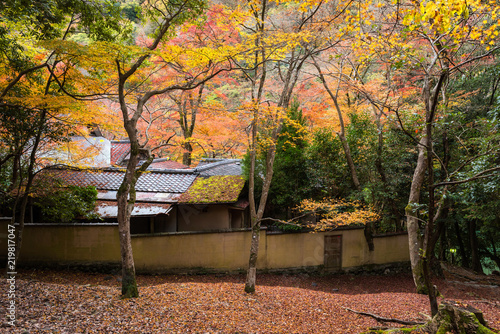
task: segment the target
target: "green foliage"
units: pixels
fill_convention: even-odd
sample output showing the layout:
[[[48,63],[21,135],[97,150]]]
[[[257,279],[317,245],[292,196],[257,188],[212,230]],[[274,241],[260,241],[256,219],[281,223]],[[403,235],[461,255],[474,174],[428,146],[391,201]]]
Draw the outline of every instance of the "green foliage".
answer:
[[[131,0],[133,1],[127,1],[121,5],[121,8],[124,15],[130,21],[138,23],[141,19],[141,10],[139,1]]]
[[[20,71],[35,66],[26,47],[16,32],[22,29],[23,38],[35,41],[44,41],[62,38],[65,33],[70,17],[78,18],[69,32],[84,33],[91,39],[97,41],[115,41],[129,38],[131,31],[131,27],[124,19],[119,2],[110,0],[92,0],[88,1],[76,0],[40,0],[36,1],[22,0],[11,0],[7,1],[0,1],[0,54],[3,64],[8,64],[14,71]]]
[[[340,140],[334,132],[328,129],[321,129],[314,133],[313,142],[309,151],[309,157],[314,165],[315,178],[320,181],[320,188],[321,194],[317,194],[317,198],[326,197],[342,197],[363,200],[362,195],[356,193],[345,157],[345,153]],[[359,114],[349,113],[350,122],[346,127],[346,136],[351,152],[352,157],[361,183],[365,184],[373,179],[374,161],[375,153],[376,128],[368,114]]]
[[[77,218],[92,219],[97,219],[98,215],[94,212],[95,204],[97,197],[97,190],[92,186],[81,187],[75,186],[69,186],[66,188],[56,188],[37,197],[35,201],[35,206],[39,208],[41,212],[41,222],[53,222],[57,223],[70,222]]]
[[[154,22],[160,22],[166,19],[169,20],[169,27],[175,27],[179,26],[185,22],[192,20],[203,15],[204,11],[207,7],[208,2],[205,0],[190,0],[186,1],[180,0],[167,0],[165,1],[151,1],[155,4],[146,6],[146,9],[143,15],[146,19],[150,19]],[[162,25],[158,25],[152,34],[154,38],[161,32]],[[175,29],[169,29],[164,37],[172,37],[175,33]],[[171,13],[176,13],[175,15]]]
[[[369,114],[361,113],[351,113],[349,116],[350,121],[346,129],[346,135],[350,148],[353,159],[357,169],[361,184],[363,184],[374,178],[373,174],[376,151],[377,129]]]
[[[447,146],[440,140],[436,141],[435,150],[442,160],[448,163],[447,171],[439,165],[434,169],[441,180],[446,180],[451,171],[458,170],[453,176],[453,180],[466,180],[483,171],[500,165],[499,151],[500,143],[499,95],[498,87],[499,81],[500,65],[499,62],[464,72],[464,75],[450,84],[450,91],[460,103],[452,105],[446,115],[437,124],[435,138],[446,138]],[[447,243],[441,246],[445,249],[453,248],[458,249],[454,259],[464,266],[470,266],[469,256],[473,251],[470,241],[471,233],[477,235],[478,251],[484,268],[491,269],[500,267],[500,172],[494,171],[486,178],[452,186],[446,196],[453,211],[446,227]],[[470,226],[475,226],[476,230],[472,231]],[[496,267],[492,261],[496,261]]]
[[[311,173],[316,181],[314,185],[314,192],[313,196],[318,199],[324,197],[348,196],[346,189],[350,188],[348,169],[347,164],[342,156],[342,144],[336,135],[331,131],[327,129],[321,129],[313,133],[313,140],[308,152],[308,157],[311,162]]]
[[[272,183],[270,188],[269,203],[273,208],[274,213],[279,214],[286,214],[286,210],[296,206],[304,199],[310,197],[311,186],[311,182],[307,167],[309,163],[306,156],[306,152],[308,145],[306,138],[308,134],[305,128],[306,122],[299,107],[298,102],[294,102],[291,108],[279,134],[276,150],[273,179],[276,181]]]

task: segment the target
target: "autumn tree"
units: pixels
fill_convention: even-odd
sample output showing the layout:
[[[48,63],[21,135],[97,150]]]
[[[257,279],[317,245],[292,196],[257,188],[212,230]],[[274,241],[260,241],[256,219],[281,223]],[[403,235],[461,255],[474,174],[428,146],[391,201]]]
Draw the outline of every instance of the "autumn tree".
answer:
[[[83,118],[78,116],[78,111],[84,109],[85,105],[71,101],[62,94],[56,81],[56,75],[64,75],[65,69],[61,67],[61,61],[54,52],[47,51],[42,44],[48,40],[65,40],[71,36],[75,27],[85,30],[97,40],[116,39],[120,16],[112,5],[91,1],[47,1],[33,4],[21,0],[2,2],[0,26],[1,61],[0,76],[1,143],[3,152],[0,164],[2,171],[9,165],[11,176],[7,190],[15,193],[12,208],[12,222],[19,222],[16,238],[16,259],[19,255],[22,244],[22,237],[27,205],[39,159],[39,151],[42,146],[63,140],[75,128],[74,123]],[[109,12],[106,17],[95,16],[103,10]],[[86,126],[85,121],[79,124]]]
[[[448,114],[451,101],[448,92],[450,80],[465,70],[484,61],[493,55],[498,32],[498,23],[496,18],[499,8],[478,2],[467,3],[459,2],[442,3],[430,1],[424,1],[393,7],[381,3],[380,22],[386,22],[374,35],[372,29],[362,30],[353,46],[359,50],[365,50],[367,59],[382,54],[390,54],[391,66],[400,70],[398,75],[406,71],[413,76],[419,76],[412,83],[420,87],[420,94],[411,104],[420,108],[420,126],[416,135],[407,131],[399,116],[400,125],[417,145],[418,156],[411,186],[408,204],[406,210],[412,268],[417,291],[429,294],[432,314],[436,314],[437,308],[435,293],[430,280],[429,264],[436,240],[434,234],[436,222],[443,211],[446,197],[452,186],[491,175],[499,168],[487,168],[465,178],[458,172],[470,168],[479,157],[497,152],[498,147],[476,152],[472,156],[464,157],[461,164],[452,172],[449,165],[436,153],[434,136],[439,116]],[[425,189],[428,202],[423,215],[420,198]],[[420,228],[423,217],[426,222],[422,240]],[[442,180],[436,181],[436,171]],[[393,74],[392,79],[398,78]]]
[[[172,45],[167,42],[174,36],[178,27],[187,21],[193,20],[201,15],[206,7],[206,2],[194,0],[182,1],[150,1],[143,3],[141,8],[150,28],[153,32],[151,36],[141,35],[137,40],[137,45],[127,45],[123,43],[103,43],[95,42],[86,46],[73,43],[61,43],[55,46],[57,53],[64,58],[66,64],[76,64],[86,71],[72,71],[73,80],[86,83],[85,91],[75,91],[65,90],[65,93],[77,99],[86,98],[90,96],[107,97],[118,101],[125,131],[130,141],[130,156],[122,183],[117,193],[119,231],[122,262],[122,297],[137,297],[138,293],[130,237],[130,218],[136,198],[135,185],[138,179],[151,163],[154,157],[148,144],[149,138],[142,136],[138,131],[138,123],[153,97],[162,95],[175,91],[186,91],[198,88],[219,73],[231,69],[231,64],[228,60],[227,51],[221,48],[214,51],[215,46],[221,47],[216,43],[210,47],[201,47],[194,49],[189,46]],[[139,159],[146,160],[138,168]]]
[[[179,135],[175,140],[175,145],[179,145],[182,151],[182,162],[186,165],[191,165],[194,148],[206,152],[206,144],[203,139],[198,137],[196,129],[201,117],[209,123],[210,120],[202,116],[209,114],[216,122],[218,118],[217,111],[223,116],[226,110],[218,100],[219,95],[216,91],[218,86],[226,81],[228,74],[222,74],[214,78],[208,83],[203,83],[193,90],[171,91],[162,100],[163,118],[167,119],[176,123]],[[203,15],[183,24],[176,32],[176,36],[163,44],[172,46],[181,45],[187,49],[197,49],[213,47],[236,47],[239,41],[239,35],[235,28],[235,24],[231,19],[232,13],[222,5],[211,5],[205,11]],[[184,81],[201,74],[195,72],[197,68],[193,67],[189,71],[161,72],[164,76],[159,80],[163,80],[170,75],[185,75]],[[204,67],[199,67],[198,71],[204,71]]]
[[[299,2],[290,1],[287,7],[280,3],[275,4],[265,1],[249,1],[245,3],[246,7],[247,19],[241,26],[242,43],[246,43],[252,52],[244,59],[240,58],[234,59],[249,84],[250,97],[244,105],[247,117],[250,123],[249,148],[250,165],[249,172],[249,189],[250,211],[252,231],[249,264],[245,286],[245,291],[251,293],[255,291],[256,269],[261,222],[269,193],[269,189],[273,175],[273,168],[276,151],[276,142],[286,110],[289,106],[293,92],[301,73],[304,62],[310,55],[311,49],[308,38],[312,36],[313,18],[322,6],[323,2],[303,4]],[[255,192],[256,162],[260,150],[265,158],[265,171],[262,176],[262,189],[260,193],[258,206],[256,200],[257,196]],[[283,13],[287,13],[285,21],[284,17]]]

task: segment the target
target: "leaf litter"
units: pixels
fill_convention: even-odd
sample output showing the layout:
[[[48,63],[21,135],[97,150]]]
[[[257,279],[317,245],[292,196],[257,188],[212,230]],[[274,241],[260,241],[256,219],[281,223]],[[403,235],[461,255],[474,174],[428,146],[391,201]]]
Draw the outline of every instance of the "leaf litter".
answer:
[[[336,275],[326,276],[263,274],[258,275],[256,294],[247,294],[243,291],[245,279],[243,275],[157,275],[137,275],[140,297],[135,299],[121,299],[119,277],[104,274],[46,270],[23,270],[16,278],[16,327],[9,327],[4,317],[0,326],[0,333],[359,333],[381,325],[373,319],[350,312],[344,308],[376,314],[383,317],[405,320],[425,320],[425,314],[429,314],[428,297],[414,293],[412,276],[408,274],[382,275]],[[444,298],[456,300],[482,310],[491,327],[500,329],[500,289],[486,286],[473,287],[444,280],[434,280]],[[0,298],[0,313],[5,314],[8,298]],[[7,281],[1,280],[0,291],[7,293]],[[396,324],[387,324],[391,327],[400,327]]]

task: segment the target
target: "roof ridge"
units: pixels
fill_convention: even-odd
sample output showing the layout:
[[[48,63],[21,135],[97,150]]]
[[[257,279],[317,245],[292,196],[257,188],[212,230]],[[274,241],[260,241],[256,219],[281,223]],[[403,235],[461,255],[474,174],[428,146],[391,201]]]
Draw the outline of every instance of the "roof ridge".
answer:
[[[206,164],[206,165],[195,167],[194,169],[198,171],[204,171],[215,167],[233,163],[237,162],[241,162],[241,159],[226,159],[224,160]]]
[[[95,171],[96,172],[126,172],[127,168],[125,167],[88,167],[82,168],[65,165],[54,165],[45,169],[69,170],[87,172],[85,171],[91,172]],[[156,169],[148,169],[143,173],[149,173],[170,174],[197,174],[197,170],[192,168],[176,169]]]

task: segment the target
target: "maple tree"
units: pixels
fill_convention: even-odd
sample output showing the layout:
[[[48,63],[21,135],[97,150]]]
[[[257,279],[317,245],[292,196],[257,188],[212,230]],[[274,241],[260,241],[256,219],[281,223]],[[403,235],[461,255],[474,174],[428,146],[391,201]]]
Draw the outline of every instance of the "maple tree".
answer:
[[[313,19],[322,6],[323,2],[304,3],[293,1],[283,3],[277,2],[276,6],[288,14],[286,19],[299,24],[290,25],[283,17],[271,15],[278,11],[273,9],[274,3],[265,1],[246,1],[247,16],[250,23],[245,22],[241,30],[242,40],[252,52],[246,59],[235,59],[236,63],[250,84],[250,100],[243,105],[246,116],[251,125],[249,143],[249,186],[250,216],[252,232],[249,262],[245,287],[247,293],[255,292],[256,272],[256,264],[259,246],[260,229],[273,175],[273,168],[276,152],[276,142],[284,119],[305,60],[312,54],[308,46],[311,35],[311,29],[306,29],[313,26]],[[255,184],[257,157],[259,150],[265,158],[264,170],[258,206],[256,202]],[[279,86],[272,85],[271,74],[274,72],[280,82]]]
[[[0,162],[5,189],[21,188],[22,158],[28,151],[31,155],[22,206],[29,193],[32,175],[40,159],[32,153],[73,133],[66,125],[77,123],[79,132],[103,116],[81,101],[106,97],[108,106],[118,109],[131,144],[131,157],[119,195],[123,274],[122,295],[137,296],[129,231],[130,215],[135,199],[134,183],[151,161],[154,152],[182,157],[185,165],[205,154],[212,157],[241,155],[248,146],[252,239],[245,291],[254,292],[261,221],[272,192],[271,181],[276,178],[275,170],[291,168],[293,163],[276,161],[281,151],[280,134],[287,125],[291,100],[296,96],[307,119],[313,143],[302,158],[322,167],[314,171],[319,181],[314,186],[331,196],[345,198],[305,202],[304,211],[336,212],[316,227],[329,228],[352,222],[366,222],[389,213],[393,215],[396,231],[402,230],[402,211],[406,212],[412,266],[417,291],[428,293],[433,314],[438,308],[430,280],[429,263],[439,238],[442,252],[447,248],[443,236],[452,207],[461,211],[462,225],[469,229],[471,255],[469,260],[458,227],[456,233],[464,262],[481,271],[478,243],[488,241],[476,232],[477,228],[492,236],[499,214],[482,214],[496,206],[486,200],[498,197],[498,116],[494,113],[460,117],[470,105],[476,87],[454,88],[455,82],[483,75],[479,68],[492,68],[496,62],[498,35],[498,6],[478,1],[464,2],[417,1],[392,3],[381,1],[246,1],[212,5],[198,0],[127,2],[122,13],[114,1],[47,1],[48,7],[35,5],[34,13],[25,13],[21,0],[4,7],[0,21],[1,66],[0,71],[0,106],[2,110]],[[354,206],[353,197],[375,205],[373,210],[355,210],[360,216],[339,215],[339,207]],[[498,80],[493,80],[487,91],[490,106],[496,106]],[[124,14],[137,24],[142,16],[144,26],[134,25],[120,16]],[[409,199],[405,211],[399,202],[405,195]],[[18,35],[24,23],[28,34]],[[467,185],[480,179],[490,183]],[[111,15],[96,15],[96,10],[106,11]],[[148,160],[137,169],[140,158]],[[15,16],[26,17],[20,24]],[[220,75],[236,67],[238,71]],[[52,17],[47,8],[58,13]]]
[[[56,54],[43,47],[43,43],[50,39],[64,40],[72,35],[74,26],[86,29],[96,40],[108,40],[117,36],[116,31],[120,18],[118,13],[110,4],[90,1],[49,1],[32,5],[20,0],[1,4],[0,43],[2,47],[0,54],[0,110],[2,114],[0,149],[2,153],[0,168],[9,168],[11,176],[7,191],[15,190],[12,208],[12,222],[19,222],[19,227],[16,231],[16,259],[18,258],[22,245],[22,237],[28,202],[36,171],[40,162],[40,151],[42,147],[62,141],[79,127],[83,128],[92,123],[92,117],[86,117],[86,113],[81,113],[87,106],[69,99],[61,93],[56,82],[58,74],[64,76],[65,70]],[[109,16],[94,18],[99,9],[108,10]],[[7,192],[6,197],[12,195]]]
[[[363,225],[378,220],[380,217],[373,209],[367,208],[361,203],[357,201],[349,201],[337,199],[325,198],[318,201],[308,200],[304,200],[296,208],[297,211],[302,213],[318,215],[320,218],[318,222],[311,223],[306,226],[312,228],[316,231],[325,231],[334,229],[342,226],[357,225]]]
[[[130,218],[136,198],[135,187],[137,180],[153,161],[152,147],[148,145],[149,138],[147,133],[141,136],[138,131],[138,123],[143,117],[152,98],[175,91],[186,91],[198,88],[221,72],[231,68],[227,52],[220,48],[215,51],[212,47],[201,46],[195,49],[192,45],[181,46],[167,43],[175,34],[176,29],[186,21],[196,20],[206,7],[205,1],[187,0],[185,1],[149,1],[142,4],[143,15],[154,28],[152,36],[140,36],[136,45],[94,42],[88,45],[81,45],[74,43],[59,43],[54,46],[58,55],[63,58],[66,64],[76,64],[87,71],[73,71],[69,73],[75,81],[85,83],[85,88],[79,91],[63,89],[65,93],[76,99],[88,99],[89,96],[108,97],[116,100],[119,106],[124,128],[130,142],[130,156],[122,183],[117,194],[119,231],[122,260],[122,296],[127,297],[138,297],[130,235]],[[139,159],[146,159],[138,168]],[[167,139],[160,145],[168,145]]]
[[[175,130],[176,136],[173,138],[171,148],[165,151],[170,156],[180,151],[184,165],[191,165],[193,155],[197,158],[202,154],[208,155],[211,151],[215,151],[207,142],[211,137],[205,133],[210,129],[209,122],[222,123],[228,120],[228,112],[219,99],[224,95],[217,92],[217,88],[228,80],[228,74],[221,73],[220,75],[192,90],[186,91],[170,91],[165,96],[155,97],[158,111],[153,118],[165,125]],[[175,47],[181,45],[184,49],[202,50],[200,49],[236,48],[238,43],[238,34],[231,19],[234,14],[221,5],[212,5],[204,11],[204,15],[183,24],[177,31],[175,37],[164,42],[160,47]],[[155,78],[156,82],[163,81],[170,76],[183,76],[185,80],[202,75],[205,68],[192,66],[175,72],[161,71]],[[152,141],[158,142],[162,136],[162,130],[165,126],[152,125],[151,121],[147,121]],[[214,126],[210,134],[214,135],[225,130],[222,126]],[[205,129],[199,133],[197,125],[202,125]],[[222,142],[222,137],[217,140],[211,140]],[[232,138],[237,138],[236,132]]]

